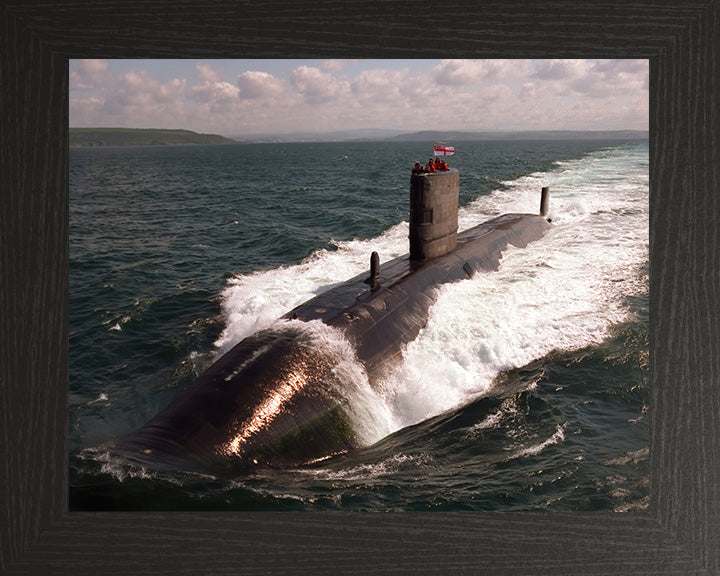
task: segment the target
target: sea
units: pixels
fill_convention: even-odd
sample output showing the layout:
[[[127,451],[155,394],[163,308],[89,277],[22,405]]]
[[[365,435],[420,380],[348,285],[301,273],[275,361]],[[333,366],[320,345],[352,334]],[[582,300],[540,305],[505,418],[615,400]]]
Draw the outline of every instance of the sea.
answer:
[[[522,249],[511,246],[504,252],[499,269],[440,288],[426,327],[403,350],[400,360],[377,382],[355,373],[369,393],[355,398],[354,423],[362,439],[359,449],[311,465],[220,474],[209,471],[154,471],[123,460],[110,449],[115,440],[143,425],[236,343],[317,294],[368,269],[370,252],[378,251],[381,264],[408,252],[409,183],[412,165],[429,159],[433,142],[238,143],[229,145],[72,148],[69,160],[70,221],[69,440],[69,502],[71,510],[444,511],[643,511],[649,506],[649,162],[648,141],[504,141],[458,142],[447,164],[460,171],[460,231],[507,212],[538,213],[541,187],[549,186],[552,227],[543,238]]]

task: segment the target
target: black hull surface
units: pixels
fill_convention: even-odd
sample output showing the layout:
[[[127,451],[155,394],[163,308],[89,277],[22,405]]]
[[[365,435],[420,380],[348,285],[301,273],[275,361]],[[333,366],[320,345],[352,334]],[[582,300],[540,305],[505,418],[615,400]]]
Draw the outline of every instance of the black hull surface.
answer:
[[[414,262],[406,256],[395,259],[381,266],[378,289],[371,290],[368,283],[368,273],[362,274],[312,299],[288,313],[283,317],[304,320],[320,319],[327,325],[339,328],[352,339],[357,351],[357,356],[363,363],[370,377],[376,377],[403,348],[406,343],[414,339],[427,321],[430,307],[435,300],[435,289],[441,285],[468,278],[481,271],[492,271],[498,269],[502,252],[510,245],[522,248],[543,236],[550,226],[546,218],[538,215],[518,214],[507,214],[481,224],[458,235],[458,247],[450,253],[428,261]]]
[[[473,276],[476,272],[498,270],[501,254],[510,245],[521,247],[541,238],[551,226],[543,215],[505,214],[457,235],[457,247],[447,254],[418,262],[405,255],[381,265],[374,283],[367,272],[328,290],[287,313],[276,326],[246,338],[221,357],[169,405],[142,428],[117,443],[116,451],[131,461],[157,469],[193,469],[213,467],[251,468],[255,466],[296,466],[350,450],[358,445],[345,386],[335,367],[343,360],[338,352],[321,345],[306,327],[318,321],[340,332],[352,346],[358,362],[362,364],[371,385],[399,358],[405,345],[416,337],[428,320],[429,310],[436,298],[436,287]]]

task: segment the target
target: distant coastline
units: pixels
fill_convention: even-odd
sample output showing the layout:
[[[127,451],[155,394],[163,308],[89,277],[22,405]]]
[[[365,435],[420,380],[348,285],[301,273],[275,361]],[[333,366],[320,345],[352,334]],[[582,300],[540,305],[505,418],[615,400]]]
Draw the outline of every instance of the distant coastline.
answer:
[[[173,129],[92,128],[91,128],[69,128],[70,147],[134,146],[151,145],[197,145],[269,143],[338,142],[378,142],[382,141],[415,142],[508,141],[562,141],[589,140],[628,141],[649,140],[649,131],[643,130],[571,131],[567,130],[523,131],[429,131],[407,132],[396,130],[369,129],[316,133],[258,134],[224,136],[213,134],[201,134],[189,130]]]
[[[213,134],[202,134],[187,130],[171,129],[142,129],[120,128],[71,128],[69,130],[69,147],[135,146],[150,145],[181,145],[204,144],[232,144],[237,142],[224,136]]]
[[[464,141],[503,140],[636,140],[649,139],[649,131],[633,130],[615,130],[583,131],[557,130],[537,130],[531,131],[466,132],[462,131],[425,131],[414,133],[398,135],[393,139],[407,141],[444,140]]]
[[[441,141],[450,142],[473,141],[539,141],[556,140],[568,141],[583,140],[636,141],[649,139],[649,130],[603,130],[585,131],[551,130],[501,131],[429,131],[407,132],[398,130],[376,129],[362,129],[319,133],[300,132],[281,134],[265,134],[231,135],[236,141],[244,143],[281,143],[304,142],[362,142],[375,141],[434,142]]]

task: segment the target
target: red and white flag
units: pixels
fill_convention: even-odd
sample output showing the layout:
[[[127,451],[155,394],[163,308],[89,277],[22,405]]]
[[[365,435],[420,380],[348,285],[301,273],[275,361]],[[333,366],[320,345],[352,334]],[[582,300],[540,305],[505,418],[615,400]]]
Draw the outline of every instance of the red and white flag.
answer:
[[[451,146],[439,145],[435,144],[434,147],[434,156],[450,156],[455,153],[454,149],[455,148]]]

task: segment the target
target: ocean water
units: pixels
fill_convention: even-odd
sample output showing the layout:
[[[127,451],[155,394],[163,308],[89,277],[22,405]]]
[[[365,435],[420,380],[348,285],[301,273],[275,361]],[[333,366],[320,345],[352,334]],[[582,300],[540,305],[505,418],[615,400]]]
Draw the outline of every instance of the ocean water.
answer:
[[[351,401],[364,446],[343,456],[298,469],[274,469],[234,475],[151,471],[121,460],[107,449],[114,439],[142,426],[228,348],[316,294],[367,269],[370,251],[378,251],[382,263],[407,253],[409,180],[412,163],[428,159],[432,143],[324,143],[70,149],[70,180],[70,506],[72,510],[171,509],[400,511],[405,510],[503,510],[624,511],[649,507],[648,200],[649,187],[648,142],[462,142],[448,162],[460,171],[460,231],[505,212],[537,212],[541,186],[550,186],[552,229],[544,238],[524,249],[508,248],[498,270],[441,288],[427,324],[389,373]],[[362,379],[364,374],[348,371],[347,379]]]

